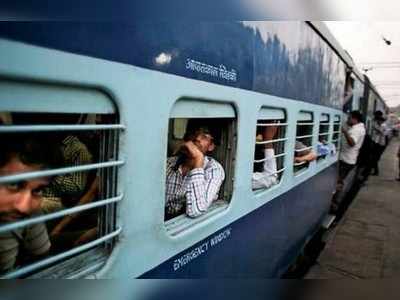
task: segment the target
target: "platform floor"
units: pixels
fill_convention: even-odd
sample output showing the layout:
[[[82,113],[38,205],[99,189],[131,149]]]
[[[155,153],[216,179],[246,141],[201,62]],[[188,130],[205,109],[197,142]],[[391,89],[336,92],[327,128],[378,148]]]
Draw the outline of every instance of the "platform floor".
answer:
[[[339,224],[329,233],[327,243],[316,263],[310,270],[304,278],[311,279],[369,278],[391,278],[400,277],[400,182],[395,181],[398,171],[397,150],[400,143],[399,139],[393,139],[380,160],[380,176],[370,176],[368,182],[361,189]]]

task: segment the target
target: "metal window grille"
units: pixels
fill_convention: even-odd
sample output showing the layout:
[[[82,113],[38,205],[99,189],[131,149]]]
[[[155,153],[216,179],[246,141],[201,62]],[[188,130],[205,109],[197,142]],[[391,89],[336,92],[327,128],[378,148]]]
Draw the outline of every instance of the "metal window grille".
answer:
[[[333,128],[332,142],[335,147],[337,153],[339,151],[340,145],[341,127],[341,117],[337,115],[336,115],[334,119]]]
[[[45,270],[73,257],[77,257],[85,252],[99,247],[104,251],[104,255],[108,254],[122,229],[116,224],[116,206],[123,198],[123,194],[118,192],[117,180],[119,167],[125,163],[119,157],[118,152],[120,132],[126,128],[122,124],[112,124],[80,125],[61,124],[57,125],[0,125],[0,135],[5,133],[12,134],[35,132],[41,134],[49,134],[59,132],[67,132],[74,135],[85,133],[90,133],[98,135],[98,161],[93,163],[75,166],[66,166],[61,168],[30,172],[0,177],[0,184],[7,184],[37,178],[92,171],[99,180],[99,192],[92,202],[63,209],[59,211],[25,219],[11,223],[0,224],[0,234],[28,227],[32,225],[61,219],[66,216],[94,212],[97,217],[97,237],[86,243],[58,253],[53,254],[31,264],[18,266],[5,274],[0,274],[1,278],[17,278],[30,276],[36,272]],[[80,269],[89,268],[92,266],[80,265]]]
[[[264,140],[264,139],[256,141],[256,149],[255,158],[253,162],[255,166],[255,170],[264,171],[264,164],[267,160],[274,159],[276,163],[276,169],[275,173],[269,173],[269,175],[274,175],[277,179],[277,183],[279,183],[283,176],[286,169],[284,163],[286,154],[285,150],[286,140],[287,142],[286,134],[288,125],[285,119],[267,119],[260,119],[257,123],[257,134],[262,136],[263,130],[269,130],[266,128],[275,128],[276,132],[272,140]],[[272,157],[266,158],[263,152],[266,145],[272,145],[274,152],[274,156]],[[257,151],[263,154],[258,158]]]
[[[313,129],[315,124],[313,119],[313,115],[310,113],[301,112],[309,117],[305,119],[301,119],[297,121],[296,134],[296,145],[294,151],[294,157],[302,156],[303,152],[313,150],[314,147],[312,143],[313,141]],[[309,165],[309,162],[294,162],[294,174],[304,170],[308,169]]]
[[[329,144],[330,134],[329,130],[330,126],[330,116],[327,114],[322,114],[321,117],[319,125],[319,127],[318,142],[325,146]],[[326,158],[326,155],[325,155],[318,153],[318,160],[321,160]]]

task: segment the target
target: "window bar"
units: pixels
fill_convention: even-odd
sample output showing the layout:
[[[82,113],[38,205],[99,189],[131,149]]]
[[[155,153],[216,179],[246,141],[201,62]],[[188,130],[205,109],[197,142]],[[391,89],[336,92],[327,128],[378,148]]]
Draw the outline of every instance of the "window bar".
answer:
[[[99,196],[104,198],[106,197],[105,188],[105,179],[106,181],[105,173],[105,169],[100,169],[99,191],[100,191]],[[99,159],[102,161],[106,161],[106,159],[104,155],[105,149],[105,132],[103,131],[100,136],[99,155]],[[104,222],[105,218],[104,209],[100,209],[98,215],[98,221],[99,235],[102,236],[104,235]]]
[[[257,123],[257,126],[262,127],[275,127],[275,126],[279,127],[283,127],[288,125],[288,123]]]
[[[115,197],[97,201],[87,204],[77,206],[52,213],[35,217],[20,221],[0,226],[0,233],[18,229],[24,227],[44,222],[62,217],[67,215],[71,215],[80,212],[89,210],[98,207],[105,206],[112,203],[117,203],[123,199],[123,194],[119,194],[121,195]]]
[[[298,163],[294,163],[295,168],[296,167],[301,166],[307,163],[308,162],[300,162]]]
[[[108,161],[113,156],[112,149],[112,132],[108,131],[107,133],[106,131],[106,142],[107,140],[106,147],[106,157]],[[106,170],[106,174],[107,182],[106,180],[107,188],[107,196],[108,198],[111,194],[112,196],[112,186],[113,184],[110,179],[112,178],[113,172],[115,170],[109,169]],[[111,232],[110,227],[110,223],[109,221],[112,214],[111,215],[110,207],[104,207],[106,214],[106,216],[105,220],[107,220],[106,224],[106,229],[105,234],[107,234]]]
[[[287,168],[282,168],[273,173],[274,174],[279,174],[285,171],[286,169]]]
[[[311,135],[297,136],[296,139],[300,139],[311,138],[313,137],[312,133]]]
[[[118,153],[120,136],[120,132],[116,131],[118,132],[114,132],[113,143],[114,147],[113,151],[113,155],[117,160],[118,158]],[[111,205],[112,211],[112,218],[111,227],[112,229],[116,228],[117,224],[117,209],[116,205]],[[113,186],[113,195],[116,195],[118,192],[118,174],[119,170],[115,168],[113,176],[113,182],[115,183]],[[113,247],[113,244],[109,245]]]
[[[273,157],[261,159],[262,160],[254,160],[253,163],[260,163],[264,162],[268,160],[272,160],[272,159],[281,157],[286,155],[286,153],[281,153],[283,154],[274,155]]]
[[[309,122],[305,123],[297,123],[297,126],[310,126],[315,125],[315,122]]]
[[[112,167],[120,166],[124,164],[124,161],[117,161],[105,162],[92,164],[88,164],[80,166],[73,167],[69,167],[40,171],[28,172],[12,175],[0,177],[0,183],[7,183],[20,181],[27,180],[35,178],[48,177],[56,175],[60,175],[64,174],[82,172],[97,169],[104,169]]]
[[[86,131],[105,130],[109,131],[118,130],[125,130],[126,128],[123,124],[101,124],[99,125],[4,125],[0,126],[0,133],[7,133],[30,132],[37,132],[70,131]]]
[[[309,147],[305,147],[300,149],[295,149],[295,152],[300,152],[313,149],[313,146],[307,146]]]
[[[279,158],[278,159],[278,168],[281,170],[286,170],[285,166],[284,165],[284,160],[286,155]],[[279,147],[279,152],[277,153],[285,153],[286,150],[285,147],[286,142],[285,141],[278,143]],[[278,135],[282,138],[286,137],[287,126],[283,127],[282,127],[280,131],[280,135]],[[279,180],[281,180],[283,175],[283,172],[279,172],[281,173],[278,173]]]
[[[83,252],[89,249],[99,245],[107,241],[116,237],[121,233],[122,229],[121,226],[114,231],[102,237],[81,246],[79,246],[70,250],[48,258],[44,259],[40,261],[27,266],[8,273],[1,277],[3,279],[12,279],[21,277],[27,274],[42,268],[59,261],[75,255]]]
[[[116,216],[116,212],[115,205],[110,205],[106,208],[109,212],[108,217],[109,217],[108,228],[108,232],[111,232],[115,227]],[[114,131],[113,131],[108,133],[112,136],[110,136],[111,144],[109,144],[110,148],[111,155],[113,159],[116,159],[117,155],[116,148],[117,150],[117,143],[118,141],[117,136],[118,132]],[[118,169],[114,168],[111,170],[111,180],[113,183],[117,182],[117,177]],[[116,188],[116,184],[111,184],[110,189],[111,195],[115,195],[117,192]],[[111,250],[113,245],[113,241],[111,240],[106,243],[109,248],[109,250]]]
[[[257,145],[263,145],[273,143],[284,141],[288,140],[286,139],[288,138],[281,138],[283,139],[278,139],[266,141],[256,142]]]
[[[108,211],[106,207],[101,208],[103,224],[101,236],[107,235],[108,231],[107,223],[108,219]],[[109,171],[108,169],[104,169],[102,187],[103,188],[105,197],[109,196],[108,188],[109,190]],[[108,138],[108,132],[104,132],[103,137],[103,156],[105,161],[109,160],[108,153],[108,142],[110,142]]]

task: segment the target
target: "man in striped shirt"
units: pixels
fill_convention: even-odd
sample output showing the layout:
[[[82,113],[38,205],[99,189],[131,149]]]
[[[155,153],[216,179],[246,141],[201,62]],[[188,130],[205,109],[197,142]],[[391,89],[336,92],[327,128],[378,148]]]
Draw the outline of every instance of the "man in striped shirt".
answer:
[[[43,142],[40,137],[36,137],[32,135],[20,134],[9,135],[3,133],[1,137],[4,142],[0,148],[0,177],[13,175],[26,172],[32,172],[39,171],[47,167],[58,165],[51,146]],[[46,227],[43,222],[6,232],[0,233],[0,273],[11,270],[16,266],[39,257],[46,255],[50,248],[50,243]],[[16,182],[0,183],[0,226],[25,219],[40,213],[40,207],[42,199],[42,191],[50,182],[50,178],[34,178]]]
[[[166,221],[185,212],[188,217],[197,217],[205,213],[213,201],[217,200],[219,191],[225,177],[225,173],[223,167],[214,159],[205,154],[212,152],[215,148],[214,138],[209,129],[205,127],[195,129],[193,134],[187,136],[184,143],[178,151],[177,155],[169,158],[167,162],[166,194],[165,215]]]

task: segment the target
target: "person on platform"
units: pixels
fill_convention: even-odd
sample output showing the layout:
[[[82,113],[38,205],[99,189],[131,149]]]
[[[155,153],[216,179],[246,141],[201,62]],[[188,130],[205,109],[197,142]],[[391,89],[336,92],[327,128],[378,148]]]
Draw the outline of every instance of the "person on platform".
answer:
[[[358,111],[352,111],[349,115],[347,123],[348,127],[342,127],[343,138],[342,143],[342,147],[339,158],[339,178],[338,183],[342,185],[344,180],[351,170],[355,167],[361,146],[362,146],[366,133],[365,127],[362,121],[362,114]]]

